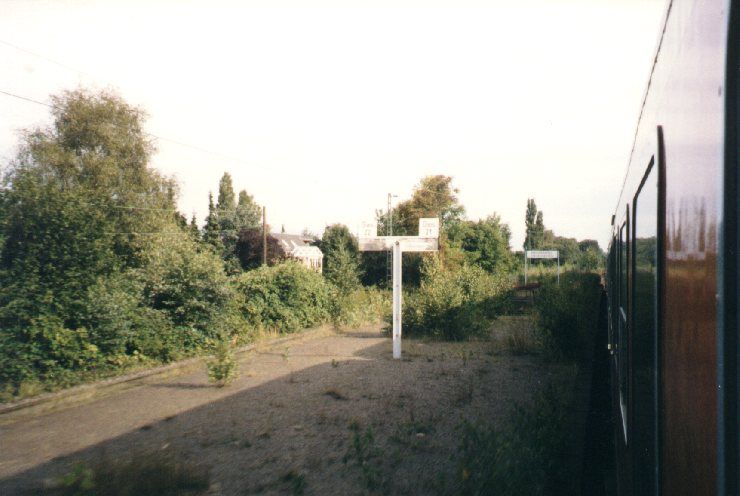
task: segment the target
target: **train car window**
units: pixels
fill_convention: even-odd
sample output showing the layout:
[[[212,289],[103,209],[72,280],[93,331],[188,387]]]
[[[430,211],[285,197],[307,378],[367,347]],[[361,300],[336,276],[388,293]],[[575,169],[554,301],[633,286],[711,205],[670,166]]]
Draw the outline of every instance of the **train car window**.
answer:
[[[657,398],[658,280],[658,172],[652,159],[633,203],[632,286],[631,324],[632,396],[632,432],[634,460],[635,494],[655,494],[657,479],[655,474],[657,443]]]

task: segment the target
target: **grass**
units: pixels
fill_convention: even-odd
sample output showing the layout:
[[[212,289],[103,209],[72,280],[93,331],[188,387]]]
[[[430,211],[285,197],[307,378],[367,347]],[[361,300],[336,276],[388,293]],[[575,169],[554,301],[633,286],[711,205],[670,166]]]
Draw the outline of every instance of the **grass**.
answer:
[[[210,477],[207,469],[195,464],[162,452],[137,454],[130,459],[124,461],[102,460],[90,465],[79,463],[68,473],[58,480],[56,485],[45,493],[50,496],[156,496],[197,495],[205,493],[210,484]]]
[[[353,464],[359,468],[361,472],[361,479],[364,486],[367,490],[372,491],[379,489],[383,486],[384,482],[380,465],[380,458],[382,453],[376,444],[374,432],[372,427],[368,427],[363,431],[357,421],[350,423],[350,429],[352,433],[351,444],[349,450],[342,460],[346,464]]]
[[[466,496],[501,495],[563,495],[574,494],[573,480],[563,469],[566,465],[561,454],[567,451],[568,435],[568,409],[572,396],[565,388],[551,385],[538,395],[530,406],[515,405],[506,425],[500,428],[494,428],[467,423],[462,426],[463,434],[460,448],[459,471],[459,494]]]

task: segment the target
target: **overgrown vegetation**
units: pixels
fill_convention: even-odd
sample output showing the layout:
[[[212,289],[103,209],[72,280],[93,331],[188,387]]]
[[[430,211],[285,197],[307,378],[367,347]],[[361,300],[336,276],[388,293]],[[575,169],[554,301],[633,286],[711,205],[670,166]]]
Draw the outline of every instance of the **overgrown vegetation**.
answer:
[[[428,257],[423,268],[421,285],[418,290],[408,293],[405,300],[404,331],[412,335],[427,335],[448,340],[460,340],[483,333],[488,329],[491,319],[495,318],[508,296],[507,291],[510,285],[506,276],[491,274],[479,267],[466,264],[460,267],[450,269],[444,266],[438,257]]]
[[[563,462],[563,453],[567,453],[569,408],[572,395],[564,388],[551,385],[536,397],[531,405],[516,405],[509,417],[507,424],[499,428],[467,424],[463,426],[459,472],[460,494],[466,496],[500,495],[505,496],[534,495],[567,495],[576,493],[572,479],[562,468],[570,465]]]
[[[56,485],[45,493],[51,496],[172,496],[205,494],[210,484],[210,478],[208,470],[196,464],[179,459],[170,454],[155,452],[153,453],[138,453],[125,460],[103,460],[91,465],[79,463],[68,473],[58,480]]]
[[[596,329],[599,308],[600,286],[600,275],[593,273],[567,272],[561,275],[559,285],[556,278],[549,278],[541,287],[535,303],[539,323],[546,346],[557,358],[572,360],[584,358],[589,337]]]
[[[234,374],[227,344],[245,345],[262,332],[289,332],[330,322],[338,326],[355,326],[389,317],[390,297],[383,287],[387,286],[387,254],[359,254],[356,238],[341,223],[328,226],[318,244],[325,253],[323,276],[287,258],[277,239],[267,235],[267,266],[262,266],[263,236],[260,224],[261,207],[245,189],[236,196],[231,175],[222,175],[216,200],[209,195],[209,212],[202,229],[176,211],[177,183],[155,171],[149,163],[156,147],[142,128],[146,113],[112,93],[74,90],[53,97],[52,125],[24,131],[16,158],[4,165],[0,195],[0,397],[3,401],[139,368],[215,352],[218,358],[208,363],[211,376],[220,384]],[[393,218],[393,234],[416,235],[419,217],[438,217],[442,221],[439,254],[408,254],[404,257],[405,325],[409,333],[458,340],[484,332],[492,318],[504,311],[512,272],[518,262],[510,251],[510,229],[495,213],[479,221],[467,220],[449,175],[423,177],[408,200],[399,202],[391,212],[377,212],[380,233],[386,233]],[[543,324],[564,347],[571,337],[561,328],[575,309],[543,309]],[[534,238],[536,245],[559,239],[546,229],[532,199]],[[556,306],[578,294],[559,295],[547,289],[542,300]],[[599,246],[588,240],[576,248],[595,255]]]

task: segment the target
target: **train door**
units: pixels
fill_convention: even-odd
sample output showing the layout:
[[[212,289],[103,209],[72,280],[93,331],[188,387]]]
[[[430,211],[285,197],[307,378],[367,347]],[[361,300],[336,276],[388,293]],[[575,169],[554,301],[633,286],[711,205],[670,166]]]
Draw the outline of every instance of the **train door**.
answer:
[[[633,201],[632,215],[631,272],[630,337],[631,381],[630,450],[633,469],[632,473],[633,493],[637,495],[654,495],[659,493],[658,482],[658,373],[659,307],[660,256],[659,229],[660,206],[659,199],[659,179],[660,171],[652,158],[649,164]]]

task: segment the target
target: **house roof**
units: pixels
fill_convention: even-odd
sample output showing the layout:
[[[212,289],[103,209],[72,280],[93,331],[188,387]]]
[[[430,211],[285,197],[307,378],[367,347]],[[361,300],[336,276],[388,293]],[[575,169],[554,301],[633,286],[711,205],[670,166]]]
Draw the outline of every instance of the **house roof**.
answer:
[[[309,244],[313,239],[299,235],[282,233],[274,233],[270,235],[279,241],[283,249],[288,255],[301,258],[319,258],[323,257],[323,254],[319,248]]]

